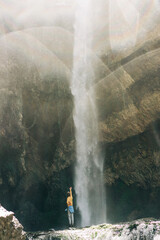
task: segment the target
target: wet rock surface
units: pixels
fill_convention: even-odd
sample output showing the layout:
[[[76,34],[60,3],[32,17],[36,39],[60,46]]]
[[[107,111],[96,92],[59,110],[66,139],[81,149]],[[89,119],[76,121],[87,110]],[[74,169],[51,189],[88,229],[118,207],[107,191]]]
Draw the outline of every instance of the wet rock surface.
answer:
[[[58,231],[54,231],[34,233],[28,233],[28,240],[34,239],[37,240],[43,239],[44,240],[50,240],[50,239],[54,240],[58,239],[65,240],[92,240],[90,239],[99,240],[135,240],[133,239],[140,240],[154,240],[159,239],[160,235],[160,221],[159,221],[152,219],[141,219],[132,222],[116,224],[115,225],[107,224],[103,224],[95,226],[83,228],[81,229],[73,229]]]

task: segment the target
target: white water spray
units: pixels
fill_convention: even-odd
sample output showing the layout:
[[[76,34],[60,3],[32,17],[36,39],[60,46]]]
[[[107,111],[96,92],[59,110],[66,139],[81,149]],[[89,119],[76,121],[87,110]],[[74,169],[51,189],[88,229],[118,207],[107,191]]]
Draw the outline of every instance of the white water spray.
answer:
[[[77,205],[81,213],[81,225],[84,226],[106,222],[106,204],[105,193],[103,183],[103,158],[100,156],[98,144],[98,127],[94,88],[93,89],[94,81],[94,70],[92,66],[90,50],[92,46],[92,11],[92,0],[77,0],[77,10],[75,20],[75,30],[74,53],[73,72],[71,88],[74,99],[74,117],[76,141],[76,150],[77,158],[75,170],[75,186],[77,197]]]

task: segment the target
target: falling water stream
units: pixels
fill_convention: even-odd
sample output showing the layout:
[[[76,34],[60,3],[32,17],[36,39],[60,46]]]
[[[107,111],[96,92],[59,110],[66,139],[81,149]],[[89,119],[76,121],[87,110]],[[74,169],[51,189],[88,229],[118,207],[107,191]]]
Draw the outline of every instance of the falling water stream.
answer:
[[[75,187],[77,198],[77,207],[79,208],[81,215],[81,225],[84,226],[106,222],[106,206],[105,193],[103,183],[103,159],[101,156],[98,144],[98,130],[97,111],[95,102],[94,83],[94,70],[92,64],[91,52],[90,50],[92,46],[92,0],[77,0],[77,9],[75,19],[75,31],[74,48],[73,69],[73,73],[71,87],[72,93],[74,97],[74,118],[76,142],[76,157],[77,157],[75,169]]]

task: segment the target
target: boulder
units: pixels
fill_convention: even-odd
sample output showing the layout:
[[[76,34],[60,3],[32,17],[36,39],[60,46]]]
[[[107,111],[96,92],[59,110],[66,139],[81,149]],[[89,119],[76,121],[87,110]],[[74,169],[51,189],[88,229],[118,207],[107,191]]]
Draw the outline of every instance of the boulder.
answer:
[[[25,240],[25,232],[23,230],[23,226],[22,226],[14,215],[14,213],[10,211],[8,211],[4,208],[1,205],[0,207],[0,239],[3,240]]]

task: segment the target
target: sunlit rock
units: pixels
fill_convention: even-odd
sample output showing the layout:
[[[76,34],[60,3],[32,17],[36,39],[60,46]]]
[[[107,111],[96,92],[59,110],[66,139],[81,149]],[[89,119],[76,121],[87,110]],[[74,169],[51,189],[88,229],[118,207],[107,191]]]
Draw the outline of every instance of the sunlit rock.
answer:
[[[103,139],[109,142],[112,141],[119,141],[124,139],[130,136],[135,135],[144,131],[149,124],[157,119],[159,115],[159,87],[160,85],[158,77],[159,73],[159,50],[155,50],[133,60],[122,67],[119,68],[111,74],[104,79],[99,82],[95,87],[97,92],[97,102],[99,111],[100,127]]]
[[[11,239],[16,240],[25,240],[26,238],[24,230],[23,232],[23,227],[15,217],[13,212],[10,212],[6,210],[6,209],[1,206],[0,207],[0,239],[5,240]]]

